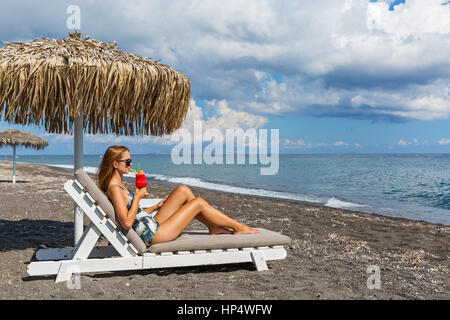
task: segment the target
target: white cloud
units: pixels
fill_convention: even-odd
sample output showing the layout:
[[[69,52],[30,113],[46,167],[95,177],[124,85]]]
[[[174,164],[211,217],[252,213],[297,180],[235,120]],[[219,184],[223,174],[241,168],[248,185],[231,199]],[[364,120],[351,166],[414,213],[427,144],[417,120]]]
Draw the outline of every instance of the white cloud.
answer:
[[[196,104],[195,100],[191,100],[190,107],[185,120],[181,128],[177,131],[173,134],[178,134],[179,130],[187,130],[191,135],[197,139],[202,139],[202,137],[194,136],[194,126],[196,123],[201,125],[203,133],[204,132],[211,129],[219,130],[224,136],[227,129],[239,128],[245,131],[249,129],[258,129],[263,127],[269,120],[265,117],[242,111],[238,111],[231,108],[226,100],[216,101],[218,100],[207,101],[207,106],[203,108],[214,111],[214,115],[208,118],[205,118],[202,108]],[[170,140],[170,136],[165,136],[164,139]]]
[[[390,92],[377,89],[360,89],[357,95],[353,96],[350,101],[352,106],[356,108],[364,105],[368,105],[376,107],[380,109],[388,110],[389,113],[407,118],[413,118],[421,120],[444,119],[450,115],[450,90],[447,81],[437,80],[433,82],[425,85],[411,85],[405,88]]]
[[[448,12],[445,7],[437,6],[442,4],[441,0],[437,1],[407,0],[404,4],[400,4],[396,6],[394,11],[386,11],[390,4],[380,1],[373,3],[369,3],[367,13],[367,25],[369,29],[380,30],[394,37],[398,37],[421,36],[429,34],[448,34],[450,31],[450,23],[448,17]]]
[[[338,141],[331,144],[323,143],[318,143],[313,145],[312,143],[308,142],[309,143],[306,142],[302,139],[298,139],[297,141],[293,141],[289,139],[283,139],[283,147],[286,148],[316,148],[333,146],[338,147],[343,147],[347,148],[351,146],[351,144],[343,141]],[[362,145],[358,143],[354,143],[353,146],[357,149],[362,148]]]
[[[262,17],[258,22],[266,27],[262,33],[249,26],[256,3],[250,0],[238,7],[233,0],[218,21],[208,23],[209,16],[201,15],[208,36],[199,40],[201,49],[195,53],[210,66],[237,68],[242,71],[250,65],[254,77],[252,91],[243,85],[248,79],[231,78],[220,72],[213,76],[226,90],[224,97],[239,108],[248,108],[256,113],[278,115],[295,112],[319,115],[331,115],[376,117],[387,118],[392,117],[423,120],[447,119],[450,114],[450,102],[448,88],[450,70],[447,52],[450,48],[450,27],[447,8],[442,6],[439,1],[410,1],[395,7],[395,11],[389,11],[386,2],[370,3],[366,1],[329,2],[317,1],[310,3],[259,1]],[[283,78],[272,79],[269,70],[286,74]],[[213,11],[214,4],[210,1],[202,13]],[[248,64],[239,62],[246,59],[253,62]],[[345,72],[352,81],[347,83]],[[345,75],[335,77],[336,72]],[[226,14],[236,14],[227,18]],[[209,82],[211,77],[203,77]],[[332,82],[324,86],[324,81]],[[348,108],[347,100],[353,108]],[[229,30],[240,31],[234,34]],[[397,83],[394,87],[391,82]]]
[[[450,139],[446,139],[444,138],[440,140],[439,139],[439,144],[442,145],[450,145]]]
[[[412,141],[408,141],[401,138],[398,142],[397,144],[400,146],[405,147],[403,146],[415,145],[413,146],[426,145],[427,143],[427,141],[419,142],[420,141],[416,138],[415,137]]]
[[[209,105],[217,110],[218,115],[203,121],[207,129],[212,128],[223,130],[229,128],[241,128],[244,130],[251,128],[257,129],[263,127],[269,120],[265,117],[261,116],[242,111],[237,111],[229,107],[227,100],[215,101],[209,101]]]
[[[47,140],[52,143],[50,144],[59,143],[64,143],[68,142],[73,141],[73,135],[65,134],[64,134],[45,133],[41,136],[44,140]]]
[[[286,148],[312,148],[312,144],[311,143],[307,143],[302,139],[298,139],[297,141],[293,141],[289,139],[284,139],[283,142],[283,147]]]
[[[350,144],[343,141],[338,141],[334,143],[334,146],[343,147],[348,147],[349,145]]]
[[[86,134],[84,139],[88,142],[93,143],[102,143],[114,145],[142,144],[171,145],[170,141],[160,137],[150,136],[118,136],[110,134]]]

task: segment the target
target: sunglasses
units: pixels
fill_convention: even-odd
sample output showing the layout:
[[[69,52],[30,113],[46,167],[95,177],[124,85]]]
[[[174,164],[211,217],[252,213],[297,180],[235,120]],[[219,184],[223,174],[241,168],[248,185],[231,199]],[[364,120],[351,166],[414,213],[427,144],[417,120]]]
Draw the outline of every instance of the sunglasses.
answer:
[[[126,166],[129,167],[131,166],[132,161],[131,157],[130,159],[118,160],[116,161],[119,162],[125,162]]]

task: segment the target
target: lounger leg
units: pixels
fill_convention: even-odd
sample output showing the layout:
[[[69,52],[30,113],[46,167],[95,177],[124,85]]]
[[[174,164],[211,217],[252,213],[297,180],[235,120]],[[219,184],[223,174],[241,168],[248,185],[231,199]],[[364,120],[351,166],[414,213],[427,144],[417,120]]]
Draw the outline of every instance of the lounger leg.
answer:
[[[95,225],[91,223],[89,227],[84,233],[77,246],[75,249],[74,257],[70,260],[60,262],[60,266],[55,283],[71,280],[70,279],[73,273],[79,273],[79,271],[74,263],[78,260],[83,260],[88,258],[91,252],[98,240],[100,235],[100,231],[98,229]]]
[[[261,251],[253,251],[252,250],[251,255],[252,260],[256,267],[258,271],[267,271],[268,269],[264,255],[265,254]]]
[[[73,260],[67,260],[69,261],[64,261],[60,263],[60,267],[56,278],[55,283],[57,283],[70,280],[72,276],[73,273],[80,273]]]
[[[84,233],[78,244],[75,248],[75,253],[73,259],[74,260],[76,260],[87,259],[95,246],[101,234],[101,233],[96,226],[92,223],[90,225]]]

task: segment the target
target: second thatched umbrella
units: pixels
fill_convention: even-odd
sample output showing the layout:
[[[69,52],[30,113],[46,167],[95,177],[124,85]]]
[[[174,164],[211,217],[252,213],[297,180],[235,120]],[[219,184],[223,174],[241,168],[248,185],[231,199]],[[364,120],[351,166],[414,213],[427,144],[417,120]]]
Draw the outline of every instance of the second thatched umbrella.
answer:
[[[10,43],[0,49],[0,115],[8,122],[25,125],[30,124],[42,125],[48,133],[74,133],[74,171],[82,166],[83,142],[83,132],[92,133],[112,133],[126,135],[154,135],[161,136],[172,133],[182,125],[189,107],[190,89],[190,80],[184,75],[167,66],[137,55],[120,51],[115,43],[110,44],[88,38],[81,39],[81,33],[73,33],[60,40],[41,38],[28,43],[18,42]],[[82,213],[78,211],[75,215],[75,243],[82,237]]]
[[[16,146],[23,146],[26,148],[30,147],[38,150],[44,148],[48,146],[48,142],[44,140],[39,137],[29,133],[17,130],[11,129],[10,130],[0,131],[0,147],[9,146],[13,146],[13,184],[17,183],[16,182]]]

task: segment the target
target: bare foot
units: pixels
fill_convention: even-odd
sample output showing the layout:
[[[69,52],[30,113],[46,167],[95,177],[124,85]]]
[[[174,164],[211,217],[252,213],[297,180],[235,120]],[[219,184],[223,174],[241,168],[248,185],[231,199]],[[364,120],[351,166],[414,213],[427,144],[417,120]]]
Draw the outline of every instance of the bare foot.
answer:
[[[247,226],[245,226],[241,229],[238,229],[234,231],[234,234],[255,234],[259,233],[259,230],[251,228]]]
[[[209,229],[209,233],[210,235],[225,234],[230,234],[234,233],[230,230],[226,228],[217,226],[218,227],[212,227]]]

